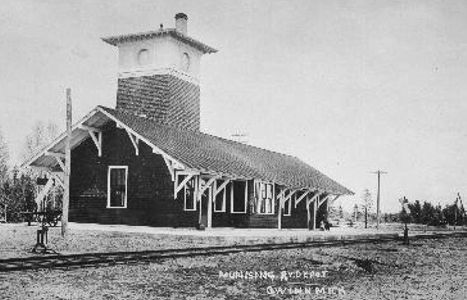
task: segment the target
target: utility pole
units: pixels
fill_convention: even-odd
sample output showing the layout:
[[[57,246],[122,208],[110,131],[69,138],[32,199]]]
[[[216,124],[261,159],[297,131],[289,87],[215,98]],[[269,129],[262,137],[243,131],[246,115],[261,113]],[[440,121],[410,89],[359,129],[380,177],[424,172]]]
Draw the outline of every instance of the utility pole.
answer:
[[[380,182],[381,174],[387,174],[387,172],[379,170],[376,171],[371,173],[376,174],[377,174],[377,179],[378,183],[377,188],[377,212],[376,210],[377,216],[377,229],[379,229],[380,219],[380,213],[381,215],[380,208]]]
[[[61,229],[61,233],[62,237],[66,237],[68,229],[68,213],[69,209],[70,189],[70,182],[71,160],[71,151],[72,119],[72,108],[71,89],[67,87],[66,92],[66,132],[67,132],[65,144],[65,158],[64,181],[64,190],[62,210],[62,215],[61,222],[62,226]]]

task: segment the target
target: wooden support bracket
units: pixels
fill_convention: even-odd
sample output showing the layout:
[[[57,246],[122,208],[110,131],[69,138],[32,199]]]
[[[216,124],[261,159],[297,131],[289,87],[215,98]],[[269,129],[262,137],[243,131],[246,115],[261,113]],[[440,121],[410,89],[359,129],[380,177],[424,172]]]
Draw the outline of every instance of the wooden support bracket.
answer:
[[[58,175],[53,174],[52,175],[56,182],[58,182],[59,185],[63,188],[65,188],[64,181],[63,183],[62,179],[57,176]]]
[[[337,195],[334,197],[335,198],[331,200],[331,204],[337,200],[341,195]]]
[[[175,172],[173,164],[173,162],[165,156],[163,156],[163,158],[168,169],[171,175],[172,182],[173,181],[175,180]]]
[[[175,200],[176,198],[178,193],[188,182],[190,180],[195,176],[193,175],[187,175],[187,176],[179,185],[178,182],[175,182],[175,187],[176,185],[174,196]],[[178,176],[177,177],[178,179]]]
[[[102,132],[100,131],[87,130],[92,139],[94,143],[98,150],[98,156],[101,157],[102,155]]]
[[[60,158],[56,156],[54,156],[57,162],[60,166],[63,171],[65,171],[65,165],[61,158]]]
[[[56,152],[52,152],[48,151],[45,154],[45,155],[50,156],[61,158],[65,159],[63,158],[65,158],[65,154]]]
[[[318,206],[318,208],[326,201],[329,199],[330,195],[328,195],[330,194],[326,195],[326,197],[319,201]]]
[[[216,188],[214,192],[213,196],[214,200],[218,194],[224,189],[225,189],[227,185],[231,180],[225,180],[221,185]]]
[[[322,192],[317,191],[315,195],[311,198],[307,200],[307,205],[308,207],[310,203],[315,201],[321,194],[322,196]]]
[[[283,197],[282,202],[282,204],[284,204],[291,199],[291,197],[298,191],[289,190],[289,193],[286,197],[285,194],[284,195],[285,197]]]
[[[297,207],[301,200],[302,200],[307,196],[309,195],[310,191],[308,190],[304,192],[295,202],[295,208]]]
[[[212,177],[206,182],[205,182],[204,186],[200,188],[198,195],[199,198],[201,198],[201,197],[207,188],[212,185],[215,180],[219,178],[217,177]]]
[[[287,190],[288,189],[283,189],[277,196],[277,200],[281,201],[280,202],[278,203],[283,203],[281,202],[282,198],[283,198],[285,193]]]
[[[132,134],[129,130],[125,128],[125,130],[127,133],[135,149],[136,156],[140,155],[139,154],[139,148],[138,146],[139,142],[139,138]]]

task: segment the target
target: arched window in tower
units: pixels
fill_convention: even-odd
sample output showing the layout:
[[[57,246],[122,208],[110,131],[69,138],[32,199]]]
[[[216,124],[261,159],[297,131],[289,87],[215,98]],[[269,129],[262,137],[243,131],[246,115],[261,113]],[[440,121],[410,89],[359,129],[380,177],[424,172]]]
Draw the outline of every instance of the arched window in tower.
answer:
[[[190,65],[190,56],[185,51],[182,56],[182,63],[181,67],[182,71],[187,72],[189,71]]]
[[[140,66],[147,65],[149,62],[149,50],[145,49],[141,49],[138,53],[137,58],[138,63]]]

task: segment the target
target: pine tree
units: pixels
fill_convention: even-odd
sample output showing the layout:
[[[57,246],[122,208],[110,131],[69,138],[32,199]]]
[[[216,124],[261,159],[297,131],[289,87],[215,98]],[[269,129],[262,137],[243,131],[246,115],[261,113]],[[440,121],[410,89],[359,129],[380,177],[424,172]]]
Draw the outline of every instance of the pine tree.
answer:
[[[419,200],[416,200],[413,204],[409,204],[408,206],[410,210],[410,216],[413,222],[418,224],[422,223],[421,216],[421,214],[422,208]]]

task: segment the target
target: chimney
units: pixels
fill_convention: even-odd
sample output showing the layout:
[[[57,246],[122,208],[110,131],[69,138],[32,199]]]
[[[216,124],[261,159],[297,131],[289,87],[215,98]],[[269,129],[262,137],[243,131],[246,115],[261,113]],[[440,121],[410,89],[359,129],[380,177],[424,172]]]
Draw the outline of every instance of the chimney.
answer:
[[[177,13],[175,16],[175,22],[176,30],[181,33],[185,35],[187,35],[187,22],[188,18],[186,14],[182,13]]]

